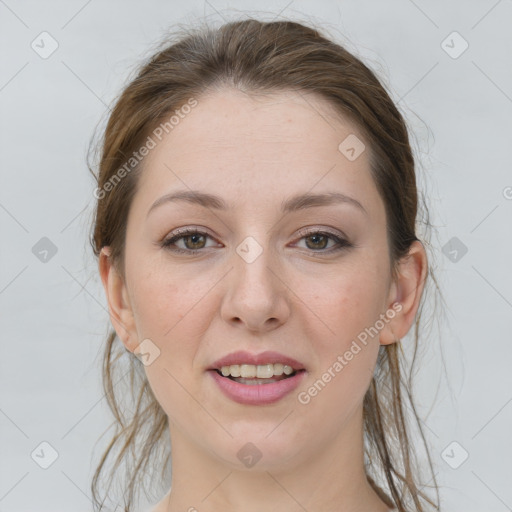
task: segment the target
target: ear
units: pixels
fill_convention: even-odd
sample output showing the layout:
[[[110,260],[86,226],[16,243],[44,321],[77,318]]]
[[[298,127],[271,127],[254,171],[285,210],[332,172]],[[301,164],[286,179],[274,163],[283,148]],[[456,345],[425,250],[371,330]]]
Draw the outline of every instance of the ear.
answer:
[[[99,257],[99,270],[107,299],[109,309],[110,319],[118,336],[129,351],[133,352],[137,344],[137,335],[133,312],[129,300],[127,289],[123,279],[117,271],[110,257],[110,247],[102,247]]]
[[[423,291],[428,269],[428,261],[424,245],[419,241],[413,241],[408,253],[399,261],[397,278],[392,281],[388,298],[388,310],[386,315],[389,320],[380,332],[380,344],[387,345],[396,342],[405,336],[413,324]]]

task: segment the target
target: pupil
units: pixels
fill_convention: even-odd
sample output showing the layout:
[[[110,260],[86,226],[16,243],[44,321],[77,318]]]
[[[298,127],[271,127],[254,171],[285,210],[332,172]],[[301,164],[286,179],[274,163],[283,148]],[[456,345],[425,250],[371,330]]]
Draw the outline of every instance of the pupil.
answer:
[[[319,248],[325,248],[325,242],[327,239],[328,238],[323,235],[312,235],[307,238],[312,239],[314,239],[318,241],[319,238],[324,240],[324,243],[320,245],[322,246]],[[315,244],[318,242],[312,242]],[[318,248],[317,246],[316,248]]]
[[[193,234],[188,236],[188,239],[192,241],[192,243],[194,246],[198,243],[197,238],[202,238],[202,235],[197,234]]]

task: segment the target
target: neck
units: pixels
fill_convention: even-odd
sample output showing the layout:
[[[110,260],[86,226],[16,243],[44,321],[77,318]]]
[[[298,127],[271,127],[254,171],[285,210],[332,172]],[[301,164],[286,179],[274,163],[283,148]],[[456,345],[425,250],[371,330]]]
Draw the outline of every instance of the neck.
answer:
[[[170,422],[170,430],[172,445],[172,473],[171,490],[155,511],[224,512],[259,512],[263,510],[272,510],[276,512],[332,511],[341,512],[388,512],[388,508],[377,495],[367,480],[364,468],[362,412],[360,408],[347,422],[342,431],[333,440],[325,440],[322,450],[301,459],[301,450],[289,463],[271,466],[262,464],[264,459],[250,469],[240,470],[212,455],[190,440],[186,433]]]

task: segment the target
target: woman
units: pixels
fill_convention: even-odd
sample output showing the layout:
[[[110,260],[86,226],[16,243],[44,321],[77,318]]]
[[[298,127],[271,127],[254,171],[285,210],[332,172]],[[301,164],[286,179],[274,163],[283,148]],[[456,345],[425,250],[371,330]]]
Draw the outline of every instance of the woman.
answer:
[[[143,474],[161,468],[163,485],[170,489],[152,511],[373,511],[424,511],[435,502],[421,490],[409,440],[398,343],[417,322],[429,269],[425,247],[416,235],[417,195],[414,162],[404,120],[377,78],[361,61],[314,29],[292,22],[262,22],[250,19],[182,35],[153,56],[123,92],[112,111],[104,135],[95,194],[98,200],[91,239],[107,298],[113,328],[105,348],[104,385],[119,427],[95,474],[92,487],[97,507],[97,483],[114,448],[121,447],[111,477],[130,452],[134,458],[125,510],[133,510],[133,495]],[[129,361],[135,408],[125,417],[119,407],[113,373],[125,351]],[[172,457],[172,475],[164,477]],[[162,458],[149,464],[153,452]]]

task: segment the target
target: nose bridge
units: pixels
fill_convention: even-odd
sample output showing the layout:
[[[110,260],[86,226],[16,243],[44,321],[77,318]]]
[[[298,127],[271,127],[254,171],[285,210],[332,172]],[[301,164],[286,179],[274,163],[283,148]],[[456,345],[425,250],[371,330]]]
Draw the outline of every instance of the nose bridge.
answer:
[[[263,246],[254,236],[248,236],[235,248],[234,263],[234,285],[238,289],[245,295],[253,300],[268,301],[275,292],[274,287],[275,270],[272,268],[275,264],[267,242],[263,242]],[[261,235],[258,239],[262,240]]]

